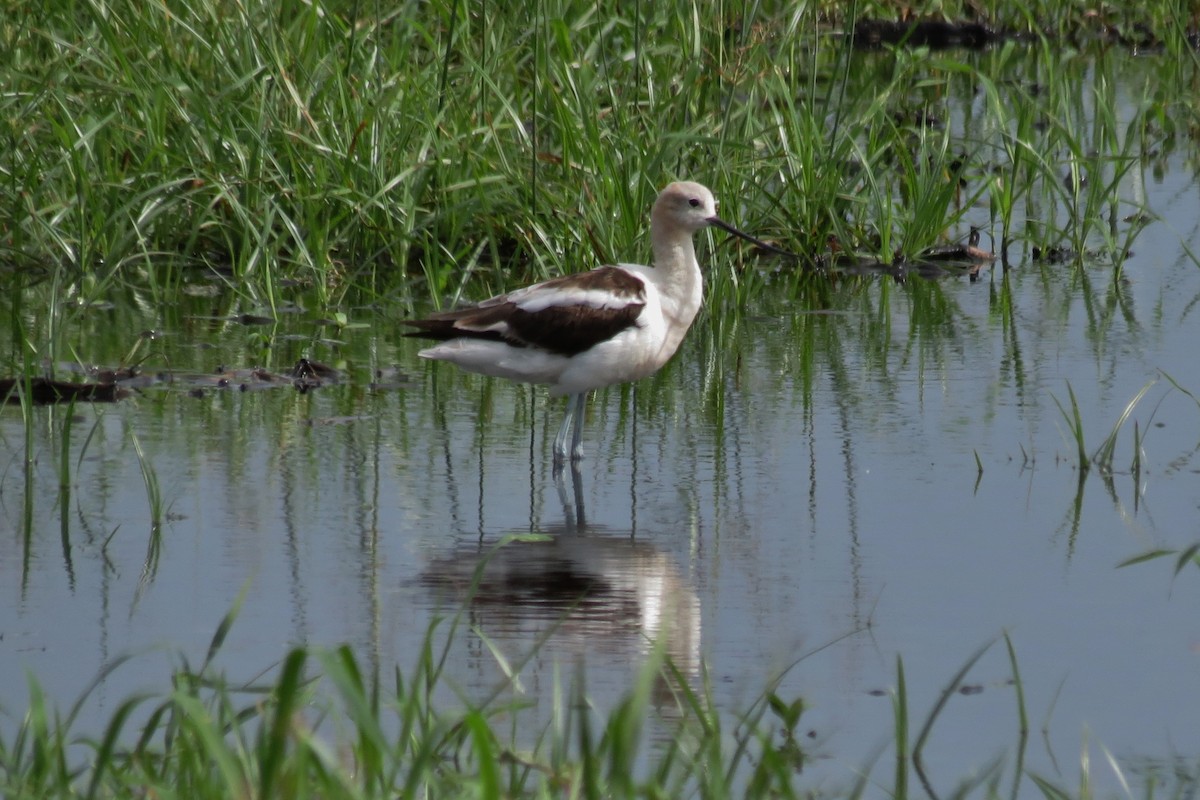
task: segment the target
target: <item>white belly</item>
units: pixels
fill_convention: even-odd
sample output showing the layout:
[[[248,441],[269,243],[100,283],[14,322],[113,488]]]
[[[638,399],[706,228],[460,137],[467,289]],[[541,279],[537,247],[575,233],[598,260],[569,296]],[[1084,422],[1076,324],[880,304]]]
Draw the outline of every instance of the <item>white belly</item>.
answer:
[[[615,337],[574,356],[564,370],[552,390],[552,394],[574,394],[621,383],[638,380],[654,373],[674,354],[674,348],[666,352],[661,321],[658,325],[636,326],[626,329]]]

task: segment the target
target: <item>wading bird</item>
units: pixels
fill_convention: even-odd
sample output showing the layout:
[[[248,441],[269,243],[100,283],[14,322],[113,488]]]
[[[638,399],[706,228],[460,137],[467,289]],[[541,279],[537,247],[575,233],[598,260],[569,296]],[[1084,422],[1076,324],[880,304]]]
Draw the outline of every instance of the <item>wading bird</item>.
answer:
[[[652,206],[650,230],[654,265],[618,264],[556,278],[485,300],[477,305],[450,310],[404,323],[419,329],[405,335],[433,339],[441,343],[419,351],[419,357],[450,362],[470,372],[548,386],[552,396],[569,395],[567,411],[554,442],[554,467],[560,469],[568,454],[567,441],[573,430],[570,454],[573,461],[582,456],[582,428],[587,396],[592,390],[643,378],[659,370],[675,353],[702,304],[702,279],[693,244],[693,234],[707,226],[714,225],[772,252],[786,253],[741,231],[717,217],[717,203],[708,188],[693,182],[673,182],[663,189]]]

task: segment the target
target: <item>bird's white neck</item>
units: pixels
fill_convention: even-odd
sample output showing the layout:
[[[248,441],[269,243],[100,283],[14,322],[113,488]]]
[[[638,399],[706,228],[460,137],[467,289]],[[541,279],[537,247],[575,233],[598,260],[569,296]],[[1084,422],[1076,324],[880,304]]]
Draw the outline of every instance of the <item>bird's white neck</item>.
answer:
[[[702,277],[697,261],[691,235],[677,235],[668,237],[653,236],[654,265],[663,313],[673,323],[667,346],[668,352],[673,352],[697,313],[703,300]]]

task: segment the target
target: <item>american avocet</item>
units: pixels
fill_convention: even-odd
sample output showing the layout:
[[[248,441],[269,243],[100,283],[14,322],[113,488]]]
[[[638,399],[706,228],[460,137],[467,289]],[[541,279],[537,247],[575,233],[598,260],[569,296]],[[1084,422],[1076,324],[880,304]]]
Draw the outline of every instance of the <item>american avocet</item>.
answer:
[[[440,344],[419,351],[420,357],[451,362],[468,371],[523,382],[549,385],[551,396],[570,395],[566,414],[554,442],[554,465],[560,467],[567,455],[567,440],[573,427],[571,459],[582,456],[582,427],[587,395],[593,390],[646,377],[662,367],[676,351],[702,303],[702,277],[693,246],[693,234],[707,226],[714,225],[773,252],[783,252],[739,230],[717,217],[717,203],[709,189],[695,182],[675,182],[660,192],[651,212],[651,241],[655,265],[620,264],[556,278],[464,307],[404,322],[419,329],[405,335],[441,340]]]

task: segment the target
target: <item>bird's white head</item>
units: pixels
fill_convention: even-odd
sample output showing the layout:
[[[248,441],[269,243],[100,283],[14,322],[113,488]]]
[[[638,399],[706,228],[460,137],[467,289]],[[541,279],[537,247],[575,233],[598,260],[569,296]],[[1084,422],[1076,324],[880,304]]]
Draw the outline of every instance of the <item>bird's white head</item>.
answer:
[[[652,235],[656,235],[664,241],[673,241],[682,231],[689,240],[692,234],[707,226],[716,226],[767,251],[795,258],[799,256],[753,237],[721,219],[717,213],[717,202],[708,188],[695,182],[684,181],[671,183],[660,192],[652,211]]]
[[[652,210],[652,220],[661,226],[683,230],[693,233],[717,221],[717,202],[709,189],[698,183],[685,181],[671,183],[660,192]]]

